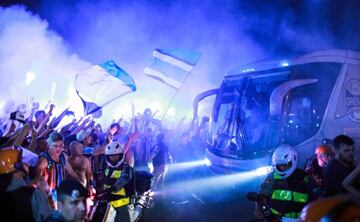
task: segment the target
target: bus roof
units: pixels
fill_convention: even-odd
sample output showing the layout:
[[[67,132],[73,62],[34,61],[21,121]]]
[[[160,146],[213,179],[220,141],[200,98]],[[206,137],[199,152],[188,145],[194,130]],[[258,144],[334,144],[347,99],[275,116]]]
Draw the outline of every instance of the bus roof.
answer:
[[[263,60],[243,65],[242,65],[228,72],[225,78],[231,78],[231,76],[248,75],[254,72],[283,67],[296,65],[317,62],[327,62],[346,63],[351,64],[360,65],[360,52],[358,52],[347,50],[343,50],[334,49],[328,50],[316,51],[311,53],[296,57],[292,57],[273,60]]]

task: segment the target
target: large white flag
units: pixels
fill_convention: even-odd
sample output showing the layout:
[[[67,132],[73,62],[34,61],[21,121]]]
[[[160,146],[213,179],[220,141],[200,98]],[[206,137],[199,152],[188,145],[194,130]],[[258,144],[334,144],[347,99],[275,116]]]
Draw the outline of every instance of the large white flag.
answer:
[[[153,53],[153,63],[146,67],[144,71],[145,74],[150,77],[158,80],[173,88],[178,90],[182,84],[194,67],[199,59],[201,55],[199,52],[193,50],[185,49],[156,49]]]

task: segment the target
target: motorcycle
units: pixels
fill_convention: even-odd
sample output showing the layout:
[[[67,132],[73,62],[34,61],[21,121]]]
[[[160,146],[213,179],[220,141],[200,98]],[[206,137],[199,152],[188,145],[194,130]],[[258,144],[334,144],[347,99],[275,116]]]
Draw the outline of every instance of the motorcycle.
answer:
[[[255,192],[248,192],[246,196],[249,201],[256,202],[258,207],[260,205],[263,217],[264,218],[255,218],[251,221],[254,222],[293,222],[298,221],[298,218],[293,218],[283,217],[279,215],[272,214],[270,208],[269,204],[268,199],[267,197],[261,194],[259,194]]]
[[[144,217],[146,210],[152,207],[153,205],[153,199],[154,193],[151,189],[153,184],[153,179],[152,181],[153,176],[152,174],[146,171],[137,171],[136,174],[136,178],[135,182],[136,192],[134,198],[134,209],[132,217],[134,222],[141,222]]]
[[[151,189],[153,183],[152,179],[153,175],[145,171],[136,171],[134,174],[134,179],[129,183],[130,187],[134,187],[134,192],[130,196],[130,203],[131,204],[127,205],[129,211],[130,217],[131,222],[141,222],[145,214],[146,210],[152,206],[153,202],[153,193]],[[101,193],[95,196],[93,201],[93,205],[90,209],[89,215],[88,217],[89,221],[115,221],[116,212],[109,202],[114,200],[110,198],[113,196],[106,193]]]

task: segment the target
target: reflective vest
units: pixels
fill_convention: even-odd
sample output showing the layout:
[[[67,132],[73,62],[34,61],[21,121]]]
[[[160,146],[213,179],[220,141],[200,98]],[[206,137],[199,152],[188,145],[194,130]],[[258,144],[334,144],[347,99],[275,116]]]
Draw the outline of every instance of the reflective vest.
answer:
[[[118,178],[120,178],[122,172],[121,169],[116,169],[108,167],[107,167],[104,172],[105,178],[104,185],[104,189],[107,189],[111,187],[115,184]],[[113,196],[115,200],[110,201],[111,205],[115,208],[121,207],[129,204],[130,202],[130,198],[126,195],[126,191],[124,187],[119,190],[119,191],[110,193],[113,195]]]
[[[273,190],[269,201],[270,207],[271,212],[276,215],[292,218],[299,218],[302,208],[307,204],[309,199],[308,195],[307,190],[308,179],[304,171],[296,169],[292,175],[288,179],[283,179],[274,171],[274,181]]]

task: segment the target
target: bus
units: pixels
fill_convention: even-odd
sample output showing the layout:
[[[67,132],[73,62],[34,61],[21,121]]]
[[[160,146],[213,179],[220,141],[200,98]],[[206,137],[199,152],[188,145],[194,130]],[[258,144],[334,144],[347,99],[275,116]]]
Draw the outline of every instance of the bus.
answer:
[[[359,144],[360,138],[360,53],[347,50],[323,50],[297,57],[257,62],[241,66],[227,73],[219,88],[206,91],[198,95],[194,100],[193,111],[196,117],[200,101],[207,97],[215,96],[210,119],[210,135],[205,154],[211,168],[219,173],[228,173],[251,170],[270,165],[272,152],[281,144],[289,144],[297,149],[299,156],[299,167],[304,166],[307,159],[314,155],[314,150],[325,139],[332,139],[340,134],[348,135]],[[358,146],[356,156],[359,157],[360,148]]]

